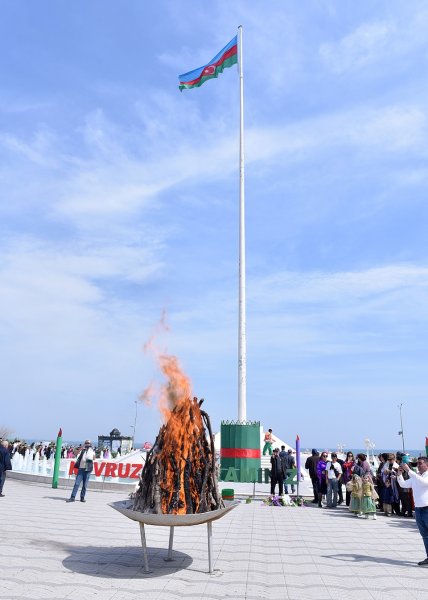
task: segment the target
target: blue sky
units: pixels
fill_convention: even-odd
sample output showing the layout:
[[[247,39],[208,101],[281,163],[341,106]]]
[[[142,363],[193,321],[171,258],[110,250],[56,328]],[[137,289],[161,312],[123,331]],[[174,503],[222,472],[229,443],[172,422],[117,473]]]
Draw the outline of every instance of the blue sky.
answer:
[[[423,447],[426,428],[428,302],[427,218],[428,64],[428,6],[423,1],[361,1],[256,2],[128,1],[1,2],[0,43],[0,245],[1,422],[22,437],[53,438],[61,425],[68,440],[106,433],[115,427],[130,435],[137,397],[157,374],[156,366],[142,348],[166,308],[170,331],[159,338],[159,345],[178,357],[193,383],[195,395],[204,396],[216,430],[221,420],[237,417],[238,79],[236,66],[197,89],[179,93],[177,75],[207,63],[244,25],[247,254],[248,418],[258,420],[289,442],[299,433],[303,446],[344,444],[360,448],[367,436],[380,447],[400,448],[398,404],[402,403],[407,447]],[[152,440],[160,425],[157,409],[138,406],[137,439]]]

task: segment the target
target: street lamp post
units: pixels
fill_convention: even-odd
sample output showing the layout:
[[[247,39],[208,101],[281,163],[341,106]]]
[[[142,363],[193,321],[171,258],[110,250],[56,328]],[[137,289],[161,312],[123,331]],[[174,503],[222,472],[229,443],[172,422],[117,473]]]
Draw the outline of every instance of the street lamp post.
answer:
[[[137,420],[138,401],[139,400],[135,400],[135,415],[134,422],[133,426],[131,426],[133,429],[133,449],[135,449],[135,436]]]
[[[402,415],[402,409],[403,403],[401,403],[398,407],[400,414],[400,419],[401,429],[398,433],[399,436],[400,434],[402,438],[402,442],[403,454],[405,453],[405,448],[404,433]]]

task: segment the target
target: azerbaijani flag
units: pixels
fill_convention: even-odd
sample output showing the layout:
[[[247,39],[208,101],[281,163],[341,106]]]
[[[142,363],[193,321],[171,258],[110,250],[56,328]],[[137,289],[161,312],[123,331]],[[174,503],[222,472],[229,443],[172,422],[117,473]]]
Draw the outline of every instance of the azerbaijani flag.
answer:
[[[179,75],[179,88],[181,92],[184,89],[190,89],[196,87],[200,87],[207,79],[217,78],[219,74],[223,72],[224,69],[237,63],[237,35],[210,61],[210,62],[203,66],[184,74]]]

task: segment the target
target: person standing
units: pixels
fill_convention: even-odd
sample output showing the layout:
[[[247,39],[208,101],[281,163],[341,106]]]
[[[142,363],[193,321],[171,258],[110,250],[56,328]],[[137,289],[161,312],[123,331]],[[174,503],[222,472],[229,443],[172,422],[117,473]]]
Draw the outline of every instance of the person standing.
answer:
[[[309,470],[309,475],[312,483],[313,489],[314,499],[310,502],[315,503],[319,502],[318,501],[318,489],[319,487],[317,471],[317,464],[319,460],[319,454],[317,449],[312,449],[312,452],[311,456],[307,458],[305,464],[305,469]]]
[[[326,471],[326,469],[328,454],[325,450],[324,452],[322,452],[319,460],[317,464],[318,488],[318,507],[322,508],[322,497],[327,494]]]
[[[281,460],[284,472],[285,473],[284,480],[285,493],[288,493],[287,488],[287,484],[286,486],[285,482],[287,478],[287,471],[286,473],[287,465],[287,460],[288,454],[286,450],[284,445],[281,446],[281,451],[279,452],[279,456]]]
[[[272,435],[272,429],[270,429],[265,433],[264,438],[264,444],[263,451],[262,450],[263,457],[267,452],[271,457],[272,455],[272,446],[274,439]]]
[[[275,495],[275,488],[277,483],[279,487],[279,495],[282,496],[283,494],[283,485],[285,473],[284,471],[283,464],[279,455],[279,449],[275,448],[272,455],[270,459],[271,465],[271,495]]]
[[[399,494],[400,506],[401,504],[400,511],[401,516],[413,518],[412,503],[411,492],[409,488],[402,488],[400,485],[398,489]],[[396,461],[400,467],[404,462],[407,462],[403,459],[407,457],[401,453],[397,453],[396,457]],[[402,475],[404,480],[408,480],[409,476],[407,472],[403,470]]]
[[[373,481],[370,465],[367,459],[367,455],[363,453],[360,453],[356,455],[357,461],[354,465],[353,469],[353,473],[363,478],[366,474],[372,482]]]
[[[70,498],[66,502],[74,502],[81,483],[82,485],[80,500],[82,502],[86,502],[85,498],[87,486],[87,481],[93,469],[94,453],[90,440],[86,440],[83,448],[79,454],[74,467],[78,469],[78,472]]]
[[[9,450],[9,444],[7,440],[3,440],[0,445],[0,497],[4,497],[3,490],[4,485],[6,477],[6,473],[8,470],[12,470],[12,467]]]
[[[428,567],[428,457],[419,457],[417,461],[417,465],[419,473],[416,473],[409,468],[408,464],[404,463],[399,466],[398,472],[399,474],[397,480],[401,488],[412,488],[415,507],[415,512],[416,522],[423,540],[427,557],[418,563],[418,566]],[[403,471],[409,475],[409,479],[405,480],[403,477]]]
[[[341,480],[341,484],[343,483],[346,487],[347,483],[352,480],[352,471],[354,464],[354,455],[351,451],[347,451],[346,458],[342,466],[343,472]],[[351,491],[346,488],[346,505],[349,507],[351,499]]]
[[[374,485],[368,475],[365,475],[362,480],[362,487],[361,510],[362,514],[363,514],[367,520],[370,514],[373,520],[376,520],[376,508],[375,501],[378,497],[378,495],[374,488]]]
[[[384,482],[382,474],[383,468],[388,457],[387,453],[382,453],[378,455],[379,464],[376,471],[376,475],[375,479],[376,483],[376,490],[379,496],[378,503],[378,507],[380,511],[383,511],[384,488]]]
[[[285,469],[285,473],[284,490],[287,495],[288,493],[288,486],[286,482],[289,475],[293,474],[288,472],[294,469],[296,464],[295,459],[293,455],[293,451],[290,447],[286,454],[284,462]],[[291,493],[295,494],[295,487],[293,483],[291,483]]]
[[[325,470],[326,472],[327,496],[327,508],[336,508],[338,499],[338,490],[339,484],[342,474],[342,468],[340,464],[337,459],[337,453],[331,453],[331,461],[326,462],[326,466]]]
[[[344,470],[343,466],[345,461],[341,458],[337,458],[337,463],[341,465],[342,471],[342,476],[338,481],[338,503],[336,504],[341,505],[343,502],[343,492],[342,488],[343,482],[343,470]]]
[[[382,475],[384,483],[383,500],[383,508],[386,516],[390,516],[394,513],[398,515],[400,514],[399,498],[399,488],[397,482],[398,463],[395,462],[395,453],[388,453],[388,460],[385,464],[382,471]]]
[[[354,513],[358,516],[362,516],[362,509],[361,509],[363,493],[363,485],[361,477],[358,475],[354,474],[351,481],[347,483],[347,488],[351,493],[351,499],[349,507],[349,510]]]

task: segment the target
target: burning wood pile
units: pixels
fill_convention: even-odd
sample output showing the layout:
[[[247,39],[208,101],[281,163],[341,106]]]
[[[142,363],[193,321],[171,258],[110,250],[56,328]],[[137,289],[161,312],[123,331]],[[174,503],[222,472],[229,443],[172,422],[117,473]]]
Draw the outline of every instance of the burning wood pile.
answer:
[[[168,413],[167,421],[161,428],[154,444],[147,457],[135,496],[133,509],[142,512],[170,514],[196,514],[218,509],[224,506],[219,492],[214,447],[214,439],[208,414],[200,408],[204,399],[185,397],[174,401],[174,407]]]

